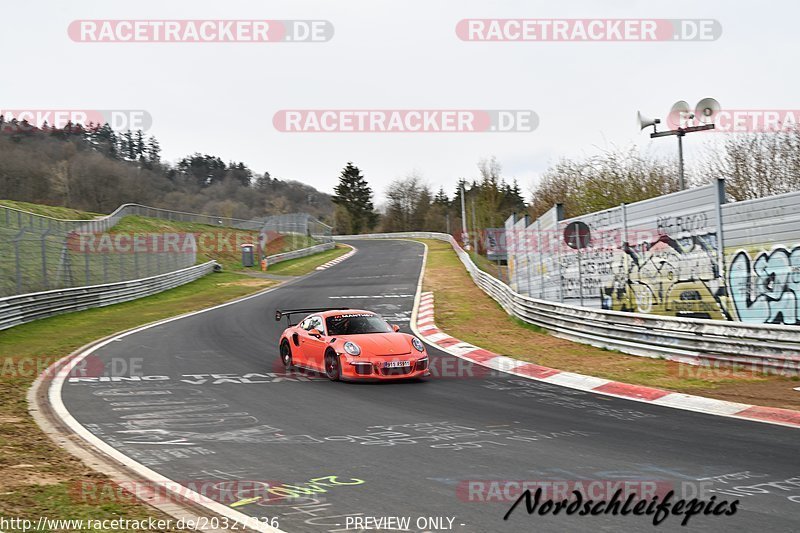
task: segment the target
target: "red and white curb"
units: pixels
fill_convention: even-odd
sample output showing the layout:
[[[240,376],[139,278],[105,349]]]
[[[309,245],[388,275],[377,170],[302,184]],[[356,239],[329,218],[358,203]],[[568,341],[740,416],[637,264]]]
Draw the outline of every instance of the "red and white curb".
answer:
[[[324,270],[350,258],[352,256],[357,252],[357,249],[351,246],[351,250],[343,255],[336,258],[321,265],[316,268],[316,270]]]
[[[422,340],[452,355],[486,367],[521,377],[594,393],[680,409],[792,427],[800,429],[800,411],[751,405],[691,395],[643,386],[629,384],[550,368],[500,355],[461,341],[438,329],[434,320],[433,292],[424,292],[420,297],[416,320],[416,332]]]

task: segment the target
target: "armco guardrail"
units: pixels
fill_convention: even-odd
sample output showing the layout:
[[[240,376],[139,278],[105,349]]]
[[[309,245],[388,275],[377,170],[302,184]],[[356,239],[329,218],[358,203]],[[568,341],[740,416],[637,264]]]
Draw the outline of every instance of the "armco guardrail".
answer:
[[[659,357],[694,364],[708,360],[749,365],[796,374],[800,368],[800,327],[671,317],[577,307],[524,296],[515,292],[507,285],[478,268],[451,235],[439,233],[411,232],[403,233],[338,236],[334,240],[381,238],[437,239],[450,243],[476,284],[494,299],[510,314],[526,322],[540,326],[557,336],[579,342],[636,355]]]
[[[335,242],[329,242],[305,248],[282,253],[272,255],[267,257],[267,266],[280,262],[310,255],[331,249],[335,247]]]
[[[147,296],[191,282],[213,271],[217,265],[213,260],[205,263],[168,273],[146,278],[115,283],[47,291],[0,298],[0,331],[17,325],[58,314],[115,304]]]

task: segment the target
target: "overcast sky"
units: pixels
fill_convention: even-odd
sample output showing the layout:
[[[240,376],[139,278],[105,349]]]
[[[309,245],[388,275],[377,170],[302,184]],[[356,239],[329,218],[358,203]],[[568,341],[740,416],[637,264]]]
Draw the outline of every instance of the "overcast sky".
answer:
[[[674,153],[674,138],[652,140],[633,125],[636,109],[664,118],[672,103],[682,98],[693,105],[702,97],[713,96],[730,109],[797,109],[798,2],[736,3],[729,1],[545,1],[407,0],[403,1],[259,0],[140,0],[133,2],[49,1],[5,3],[0,41],[4,62],[0,107],[7,109],[145,109],[153,116],[152,132],[161,141],[164,159],[173,161],[193,151],[215,154],[226,160],[244,161],[257,172],[269,171],[275,177],[300,180],[330,193],[340,170],[349,159],[359,166],[380,196],[392,179],[416,170],[435,188],[441,185],[451,194],[459,177],[475,177],[477,160],[495,154],[509,178],[517,177],[526,192],[545,168],[562,156],[585,156],[609,147],[636,144],[657,153]],[[541,122],[532,133],[383,133],[282,134],[272,127],[272,116],[280,109],[534,109]],[[68,38],[67,27],[74,19],[323,19],[332,22],[336,35],[327,43],[75,43]],[[463,42],[455,34],[456,23],[463,18],[621,18],[718,19],[723,35],[714,42]],[[698,161],[708,136],[687,137],[687,164]]]

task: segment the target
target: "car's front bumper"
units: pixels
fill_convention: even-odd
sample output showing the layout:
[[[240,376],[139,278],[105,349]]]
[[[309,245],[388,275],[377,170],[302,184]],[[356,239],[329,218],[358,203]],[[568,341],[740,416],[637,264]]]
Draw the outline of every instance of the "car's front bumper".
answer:
[[[429,361],[426,355],[411,361],[409,367],[398,367],[390,368],[385,366],[386,361],[381,359],[372,359],[364,360],[355,358],[343,360],[341,366],[341,378],[349,380],[398,380],[425,377],[430,376],[429,365]]]

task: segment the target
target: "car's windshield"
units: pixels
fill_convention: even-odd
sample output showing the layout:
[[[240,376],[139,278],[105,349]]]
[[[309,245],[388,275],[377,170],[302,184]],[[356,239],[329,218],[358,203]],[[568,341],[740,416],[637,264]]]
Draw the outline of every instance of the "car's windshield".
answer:
[[[327,317],[326,322],[329,336],[377,333],[387,333],[393,331],[388,323],[379,316],[372,314],[344,314]]]

